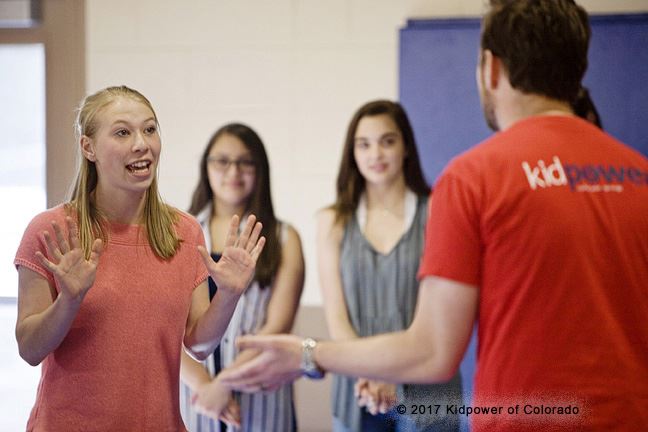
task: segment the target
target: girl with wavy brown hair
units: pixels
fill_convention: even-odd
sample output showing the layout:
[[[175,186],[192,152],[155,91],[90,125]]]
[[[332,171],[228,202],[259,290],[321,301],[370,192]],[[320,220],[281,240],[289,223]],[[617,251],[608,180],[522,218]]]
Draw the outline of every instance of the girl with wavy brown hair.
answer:
[[[329,333],[333,340],[352,339],[406,329],[411,322],[416,304],[418,284],[416,274],[424,242],[424,232],[430,191],[421,169],[412,128],[403,107],[398,103],[386,100],[378,100],[362,105],[353,116],[348,127],[337,180],[337,195],[335,203],[318,214],[317,244],[319,275]],[[457,416],[436,416],[428,415],[400,416],[393,408],[397,402],[410,404],[427,403],[442,395],[460,400],[460,377],[456,377],[445,385],[399,385],[356,377],[335,375],[333,383],[333,429],[337,432],[366,431],[399,431],[458,430]]]

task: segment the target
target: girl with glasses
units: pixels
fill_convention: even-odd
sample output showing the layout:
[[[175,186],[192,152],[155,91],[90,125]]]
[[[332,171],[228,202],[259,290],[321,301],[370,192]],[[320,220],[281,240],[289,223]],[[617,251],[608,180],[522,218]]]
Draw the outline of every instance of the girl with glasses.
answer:
[[[185,421],[191,431],[219,429],[221,420],[228,431],[273,431],[280,432],[296,430],[291,384],[271,392],[247,393],[234,393],[220,384],[218,373],[220,368],[249,358],[255,354],[249,351],[238,352],[234,343],[238,336],[246,334],[269,334],[290,332],[299,303],[304,281],[304,264],[300,239],[294,227],[276,219],[271,198],[269,166],[263,143],[255,131],[246,125],[234,123],[225,125],[215,132],[205,149],[200,164],[200,176],[189,211],[197,217],[204,231],[207,244],[213,258],[218,260],[223,250],[228,219],[235,215],[256,214],[263,223],[266,246],[258,261],[254,280],[241,297],[219,348],[204,365],[183,354],[182,365],[181,407]],[[210,280],[210,297],[221,289]]]

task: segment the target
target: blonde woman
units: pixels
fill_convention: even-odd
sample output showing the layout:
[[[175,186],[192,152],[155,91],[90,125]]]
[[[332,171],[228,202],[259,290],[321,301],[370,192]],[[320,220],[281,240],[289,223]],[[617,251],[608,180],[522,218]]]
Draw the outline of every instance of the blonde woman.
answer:
[[[125,86],[107,88],[85,98],[78,111],[77,122],[78,143],[82,156],[71,200],[36,216],[26,230],[15,259],[19,275],[19,290],[16,335],[21,356],[31,365],[42,364],[42,374],[35,404],[27,426],[28,431],[185,431],[179,411],[178,385],[181,345],[197,358],[204,358],[211,353],[223,334],[240,295],[253,276],[256,262],[266,240],[259,238],[261,227],[251,215],[238,237],[238,217],[232,218],[222,259],[216,264],[205,250],[202,231],[194,218],[163,203],[159,197],[156,178],[161,146],[158,120],[151,104],[142,94]],[[210,306],[208,300],[207,274],[219,283],[219,293]]]

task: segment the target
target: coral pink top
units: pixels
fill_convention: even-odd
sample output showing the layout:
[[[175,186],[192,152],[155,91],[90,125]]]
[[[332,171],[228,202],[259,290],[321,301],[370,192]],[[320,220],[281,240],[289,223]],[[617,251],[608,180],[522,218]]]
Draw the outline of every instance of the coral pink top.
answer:
[[[196,245],[204,245],[203,235],[197,222],[190,216],[180,212],[176,229],[182,243],[174,258],[165,261],[156,256],[148,243],[145,230],[139,225],[108,224],[109,237],[100,258],[95,282],[87,294],[67,335],[60,345],[44,359],[36,401],[27,426],[27,431],[185,431],[179,412],[179,370],[181,347],[193,291],[208,275],[196,249]],[[35,256],[36,250],[48,255],[42,241],[42,233],[46,230],[52,232],[51,220],[64,227],[65,207],[61,205],[35,216],[26,230],[13,264],[31,269],[45,278],[58,290],[51,273],[43,267]]]

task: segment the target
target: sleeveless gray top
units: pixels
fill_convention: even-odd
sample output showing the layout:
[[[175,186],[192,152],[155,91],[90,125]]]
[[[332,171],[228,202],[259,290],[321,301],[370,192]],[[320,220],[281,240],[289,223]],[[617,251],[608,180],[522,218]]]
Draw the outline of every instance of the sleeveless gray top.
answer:
[[[364,236],[356,216],[352,217],[345,227],[340,253],[340,272],[347,311],[353,327],[358,335],[362,337],[406,329],[413,319],[418,293],[417,273],[424,245],[424,234],[427,215],[427,198],[418,196],[414,217],[409,227],[394,248],[386,255],[376,251]],[[405,403],[409,414],[414,403],[427,405],[461,403],[461,379],[458,374],[449,383],[434,385],[413,385],[407,384],[398,386],[398,403]],[[334,375],[332,397],[333,415],[349,429],[361,431],[361,410],[357,405],[353,390],[356,378]],[[458,419],[454,416],[447,417],[440,409],[438,415],[427,414],[410,416],[420,430],[435,424],[441,430],[458,430]]]

